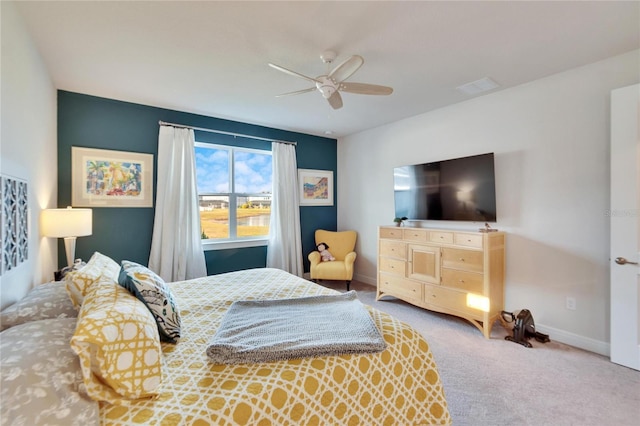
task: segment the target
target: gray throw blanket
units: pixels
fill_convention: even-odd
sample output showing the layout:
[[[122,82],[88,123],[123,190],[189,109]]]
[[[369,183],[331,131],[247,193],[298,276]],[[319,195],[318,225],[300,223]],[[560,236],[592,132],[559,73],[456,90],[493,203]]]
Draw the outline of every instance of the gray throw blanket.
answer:
[[[219,364],[256,363],[299,358],[382,352],[387,346],[364,305],[357,299],[355,291],[338,295],[324,295],[292,299],[272,300],[238,301],[233,303],[223,318],[220,326],[205,351],[212,362]]]

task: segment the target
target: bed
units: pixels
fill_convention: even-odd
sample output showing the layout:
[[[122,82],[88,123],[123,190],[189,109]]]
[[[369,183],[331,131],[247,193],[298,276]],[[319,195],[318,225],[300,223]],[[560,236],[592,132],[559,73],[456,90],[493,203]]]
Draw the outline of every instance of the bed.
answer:
[[[85,366],[68,346],[77,326],[74,311],[60,293],[61,283],[45,284],[36,289],[35,307],[28,307],[28,296],[19,307],[2,312],[2,331],[0,338],[2,361],[2,424],[41,423],[76,424],[129,425],[135,424],[166,425],[286,425],[292,424],[371,425],[450,424],[451,420],[437,368],[427,342],[415,329],[391,316],[370,307],[366,308],[385,341],[386,349],[380,353],[306,358],[260,363],[234,364],[214,364],[208,358],[204,350],[233,301],[301,298],[338,293],[277,269],[259,268],[167,284],[181,317],[180,336],[176,343],[160,342],[160,371],[161,379],[152,396],[108,402],[92,400],[86,396],[90,386],[81,372]],[[30,382],[53,385],[54,400],[39,403],[29,390]],[[65,358],[64,371],[24,373],[35,363],[51,364],[51,358]],[[30,342],[16,343],[25,340],[25,332],[37,335]],[[20,360],[26,347],[30,348],[28,361]],[[84,302],[81,306],[80,315],[89,308]],[[55,345],[57,352],[47,350]]]

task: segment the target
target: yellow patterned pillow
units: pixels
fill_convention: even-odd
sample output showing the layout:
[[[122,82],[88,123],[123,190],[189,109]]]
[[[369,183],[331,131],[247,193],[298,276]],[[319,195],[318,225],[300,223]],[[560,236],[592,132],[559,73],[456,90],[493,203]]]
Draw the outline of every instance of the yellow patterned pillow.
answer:
[[[71,340],[71,347],[79,356],[84,382],[89,396],[94,400],[105,401],[115,404],[124,404],[127,400],[150,397],[156,395],[161,382],[161,348],[157,326],[153,316],[144,304],[114,281],[102,280],[88,289],[78,317],[78,322],[75,333]]]
[[[84,297],[88,289],[93,283],[98,281],[104,277],[117,281],[120,267],[114,260],[96,251],[87,264],[82,268],[76,271],[72,271],[65,276],[65,285],[70,298],[77,309],[82,305]]]

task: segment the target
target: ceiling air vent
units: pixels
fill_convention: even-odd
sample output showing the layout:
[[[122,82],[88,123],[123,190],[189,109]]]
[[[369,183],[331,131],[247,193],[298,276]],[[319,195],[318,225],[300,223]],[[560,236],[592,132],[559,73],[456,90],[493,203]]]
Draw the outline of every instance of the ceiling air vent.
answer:
[[[460,86],[459,85],[456,89],[461,92],[468,95],[475,95],[484,92],[492,90],[500,86],[500,85],[488,77],[486,77]]]

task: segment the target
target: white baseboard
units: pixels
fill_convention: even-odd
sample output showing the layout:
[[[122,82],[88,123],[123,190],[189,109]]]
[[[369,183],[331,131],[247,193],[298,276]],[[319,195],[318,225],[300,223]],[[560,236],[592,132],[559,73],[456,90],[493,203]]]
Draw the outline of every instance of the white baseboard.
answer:
[[[608,342],[604,342],[593,339],[562,330],[536,323],[536,330],[542,333],[549,335],[550,340],[562,343],[609,357],[610,355],[610,345]]]
[[[366,277],[366,276],[355,274],[353,280],[370,285],[374,287],[374,291],[377,285],[377,281],[376,278]],[[303,278],[310,281],[311,280],[309,271],[303,274]]]
[[[536,323],[536,330],[549,335],[550,340],[555,341],[592,352],[609,357],[610,355],[610,344],[607,342],[600,341],[579,335],[563,330]],[[378,284],[376,278],[358,274],[354,275],[354,280],[370,285],[374,287]]]
[[[354,280],[370,285],[376,287],[377,285],[377,278],[375,277],[370,277],[359,274],[355,274],[354,276]]]

